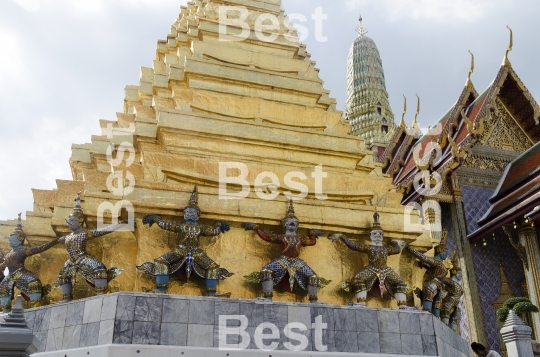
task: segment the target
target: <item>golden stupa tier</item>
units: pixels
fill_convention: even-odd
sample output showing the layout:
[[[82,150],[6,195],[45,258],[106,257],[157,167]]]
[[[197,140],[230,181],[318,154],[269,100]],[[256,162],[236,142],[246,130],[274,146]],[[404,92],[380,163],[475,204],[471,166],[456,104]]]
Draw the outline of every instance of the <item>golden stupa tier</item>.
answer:
[[[404,228],[404,208],[400,205],[401,195],[359,138],[347,135],[349,128],[323,84],[305,46],[299,43],[297,34],[290,30],[279,0],[198,1],[190,1],[181,11],[166,40],[159,41],[152,69],[142,67],[139,85],[126,87],[123,109],[116,121],[102,120],[103,136],[92,136],[91,143],[73,146],[70,162],[74,181],[58,181],[56,190],[34,190],[34,207],[23,224],[29,243],[36,245],[68,232],[65,220],[72,211],[75,194],[82,190],[82,205],[89,218],[88,226],[94,229],[99,206],[105,202],[129,201],[134,207],[137,225],[135,232],[119,232],[90,241],[88,250],[109,267],[115,266],[126,270],[110,284],[112,291],[143,291],[154,288],[154,280],[138,271],[135,267],[169,251],[175,244],[174,236],[159,229],[142,224],[142,216],[159,213],[167,221],[180,221],[194,185],[198,185],[202,223],[213,224],[216,219],[229,222],[232,230],[216,238],[204,238],[203,247],[209,256],[235,275],[220,283],[219,291],[232,293],[234,298],[256,298],[260,293],[260,285],[248,283],[243,276],[258,270],[280,254],[280,247],[263,241],[240,227],[241,222],[255,222],[268,231],[281,232],[281,223],[287,208],[286,191],[296,195],[300,192],[286,184],[286,176],[293,171],[303,173],[307,179],[293,181],[307,185],[309,192],[306,198],[295,202],[296,215],[300,221],[300,232],[305,233],[309,229],[319,229],[325,232],[316,245],[302,251],[301,256],[319,275],[333,281],[318,295],[321,302],[343,304],[352,298],[338,289],[341,283],[366,265],[366,255],[348,250],[343,244],[333,244],[325,235],[344,231],[352,239],[367,241],[374,211],[379,210],[386,240],[401,239],[431,249],[429,236],[420,232],[406,232]],[[246,22],[253,28],[248,38],[242,41],[220,41],[218,17],[220,5],[244,6],[250,11]],[[245,164],[250,191],[245,199],[224,199],[219,195],[220,163]],[[27,267],[36,272],[44,284],[54,283],[67,255],[63,246],[59,245],[45,253],[28,260]],[[413,257],[397,255],[389,258],[389,264],[412,286],[420,286],[423,272],[413,268]],[[261,41],[254,33],[253,25],[262,12],[275,15],[279,20],[278,38],[272,42]],[[280,195],[272,200],[262,200],[254,190],[261,188],[256,179],[263,172],[273,172],[280,181],[261,190],[279,190]],[[126,185],[128,173],[134,176],[134,188],[119,196],[110,192],[107,181],[112,172],[121,172]],[[168,289],[171,294],[199,295],[205,283],[193,278],[187,284],[173,279]],[[132,144],[135,152],[131,165],[126,152],[120,165],[112,167],[106,156],[114,143],[114,157]],[[92,292],[82,278],[74,285],[75,299],[88,296]],[[307,297],[278,292],[273,299],[280,301],[304,301]],[[6,238],[13,229],[15,221],[0,222],[0,233]],[[389,298],[383,301],[371,299],[367,306],[395,306]],[[315,179],[312,175],[318,167],[326,173],[326,178]],[[241,34],[241,28],[227,26],[228,35]],[[56,288],[50,295],[53,301],[60,299],[61,293]],[[241,191],[240,185],[227,185],[228,192]],[[228,176],[238,176],[241,170],[229,169]],[[316,192],[319,185],[321,193],[327,196],[324,201]],[[6,239],[0,245],[5,252],[8,248]]]

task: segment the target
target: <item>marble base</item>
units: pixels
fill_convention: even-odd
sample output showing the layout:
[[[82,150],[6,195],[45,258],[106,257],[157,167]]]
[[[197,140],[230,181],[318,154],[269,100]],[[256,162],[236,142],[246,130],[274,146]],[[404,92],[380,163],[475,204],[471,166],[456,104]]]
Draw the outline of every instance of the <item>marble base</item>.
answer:
[[[109,357],[131,357],[135,356],[156,357],[198,357],[202,356],[209,357],[221,357],[225,356],[234,357],[269,357],[268,351],[251,350],[239,351],[227,351],[225,355],[223,351],[212,348],[182,347],[158,346],[134,345],[106,345],[87,348],[81,348],[73,350],[50,352],[45,352],[31,355],[37,357],[65,357],[68,352],[70,357],[86,357],[90,356]],[[290,356],[301,357],[313,356],[313,353],[307,352],[296,352],[272,351],[272,357],[286,357]],[[362,353],[341,353],[339,357],[396,357],[392,354],[377,354],[377,355]],[[317,357],[335,357],[336,353],[318,353]],[[421,357],[419,356],[408,356],[404,355],[401,357]]]
[[[64,351],[59,354],[37,354],[45,356],[63,356],[70,350],[69,356],[76,357],[73,353],[76,349],[103,346],[110,350],[122,345],[157,346],[204,348],[210,351],[217,351],[226,344],[244,344],[245,351],[255,353],[244,356],[257,356],[262,352],[256,334],[257,327],[264,323],[269,327],[275,326],[274,338],[267,338],[262,341],[267,346],[274,343],[272,355],[277,356],[276,352],[293,353],[305,352],[312,356],[341,355],[364,353],[373,356],[399,355],[412,356],[471,357],[467,342],[428,312],[362,308],[321,304],[300,304],[187,296],[134,293],[117,293],[66,303],[26,310],[25,314],[29,327],[42,342],[40,352]],[[220,340],[220,333],[225,327],[234,332]],[[225,322],[220,320],[220,316],[242,316]],[[267,328],[260,331],[269,335],[272,330]],[[243,331],[244,337],[240,336],[239,329]]]
[[[105,345],[86,348],[82,348],[70,350],[40,353],[32,355],[34,357],[65,357],[66,355],[72,357],[86,357],[90,356],[109,357],[131,357],[135,356],[148,357],[198,357],[202,356],[209,357],[222,357],[226,356],[233,357],[269,357],[269,351],[252,350],[238,351],[221,351],[217,349],[209,348],[180,347],[162,346],[132,345]],[[299,357],[304,357],[313,356],[313,352],[297,352],[271,351],[271,357],[288,357],[292,356]],[[395,355],[389,354],[340,353],[339,357],[395,357]],[[335,357],[336,353],[319,353],[317,357]],[[412,355],[408,356],[404,355],[401,357],[421,357]]]

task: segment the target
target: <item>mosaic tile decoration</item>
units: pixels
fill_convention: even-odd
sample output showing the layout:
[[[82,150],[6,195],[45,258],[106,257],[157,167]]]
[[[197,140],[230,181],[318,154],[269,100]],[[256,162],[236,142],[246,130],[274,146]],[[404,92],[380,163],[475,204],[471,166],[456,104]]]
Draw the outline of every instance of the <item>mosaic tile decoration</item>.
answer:
[[[455,238],[450,204],[443,203],[441,206],[441,221],[443,229],[448,231],[447,245],[450,252],[457,250],[457,246]],[[459,306],[458,307],[458,315],[460,331],[461,336],[465,339],[470,342],[470,337],[467,316],[465,308],[464,298],[462,298]]]
[[[462,189],[467,228],[467,233],[471,234],[479,228],[478,221],[485,213],[489,209],[490,205],[489,199],[493,196],[494,190],[486,188],[476,187],[463,185]]]
[[[525,279],[522,263],[508,239],[502,230],[497,230],[494,236],[485,237],[485,247],[483,241],[479,241],[471,247],[484,320],[487,343],[493,350],[500,351],[500,342],[495,310],[492,304],[498,298],[500,291],[500,278],[499,265],[502,265],[513,293],[517,296],[521,295],[520,285]],[[478,229],[478,221],[485,213],[490,205],[489,201],[494,191],[486,188],[467,186],[462,186],[467,229],[468,233],[472,233]]]

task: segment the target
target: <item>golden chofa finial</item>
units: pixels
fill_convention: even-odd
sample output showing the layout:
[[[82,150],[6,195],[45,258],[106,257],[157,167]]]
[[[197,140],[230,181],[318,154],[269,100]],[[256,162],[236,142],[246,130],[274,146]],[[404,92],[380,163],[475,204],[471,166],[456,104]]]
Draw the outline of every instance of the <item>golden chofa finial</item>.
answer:
[[[416,130],[420,130],[417,120],[417,118],[420,112],[420,99],[418,95],[416,94],[418,102],[417,103],[417,110],[412,124],[412,128]]]
[[[470,53],[471,57],[471,64],[467,79],[466,84],[466,86],[472,86],[471,76],[474,72],[475,66],[474,54],[469,50],[468,52]]]
[[[513,44],[513,33],[512,29],[508,26],[507,27],[510,32],[510,42],[505,55],[503,62],[503,66],[510,67],[511,67],[511,64],[508,58],[508,55],[511,50],[512,52]]]
[[[401,120],[400,125],[401,128],[406,129],[407,127],[405,121],[405,117],[407,109],[407,101],[405,95],[403,95],[404,99],[404,107]]]

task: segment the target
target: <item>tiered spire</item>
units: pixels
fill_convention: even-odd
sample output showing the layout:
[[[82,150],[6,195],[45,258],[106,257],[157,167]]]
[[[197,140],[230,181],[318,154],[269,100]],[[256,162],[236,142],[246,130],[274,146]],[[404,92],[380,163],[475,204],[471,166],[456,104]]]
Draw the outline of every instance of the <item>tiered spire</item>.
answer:
[[[354,42],[350,49],[348,60],[348,93],[346,107],[347,118],[351,126],[350,133],[365,140],[365,145],[373,150],[377,159],[387,145],[396,127],[393,114],[389,102],[385,82],[384,72],[379,52],[376,45],[372,39],[366,36],[367,32],[363,23],[364,18],[360,17],[357,29],[359,36]]]

